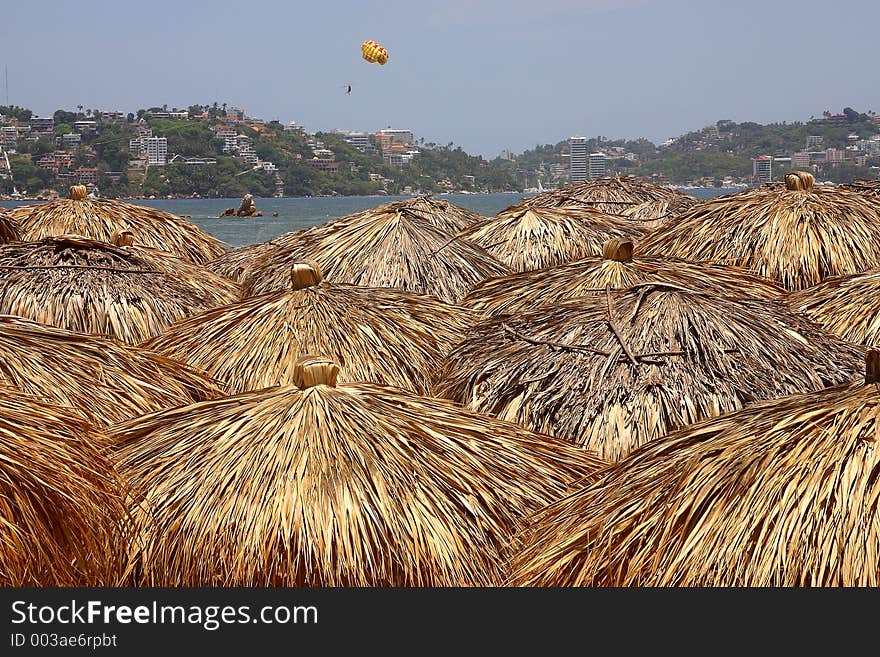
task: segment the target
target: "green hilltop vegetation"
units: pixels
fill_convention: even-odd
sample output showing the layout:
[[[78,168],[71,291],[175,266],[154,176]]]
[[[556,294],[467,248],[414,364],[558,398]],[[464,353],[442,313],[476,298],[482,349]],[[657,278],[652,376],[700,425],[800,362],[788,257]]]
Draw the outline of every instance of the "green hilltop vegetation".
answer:
[[[257,197],[429,193],[449,191],[490,192],[518,191],[541,182],[546,189],[568,183],[568,140],[489,160],[468,154],[451,142],[443,145],[418,140],[410,147],[418,152],[407,164],[392,166],[384,162],[374,134],[368,147],[362,150],[347,142],[344,133],[310,133],[278,123],[242,118],[232,121],[225,106],[193,105],[180,117],[168,118],[167,107],[142,109],[136,113],[108,115],[95,110],[55,111],[53,134],[32,139],[23,131],[9,157],[12,176],[6,175],[5,163],[0,161],[0,193],[9,194],[14,188],[33,196],[53,189],[62,195],[82,170],[95,171],[101,196],[132,197],[240,197],[249,192]],[[873,112],[861,113],[846,107],[840,115],[827,112],[806,122],[762,124],[724,120],[658,145],[646,139],[610,140],[599,136],[587,141],[587,150],[607,153],[607,174],[629,174],[667,184],[699,184],[752,183],[752,157],[765,154],[784,158],[806,150],[807,137],[821,137],[821,144],[808,150],[846,149],[846,160],[833,163],[818,161],[810,166],[820,180],[839,182],[878,178],[880,150],[880,123]],[[145,129],[167,140],[167,165],[144,166],[129,142]],[[234,125],[235,133],[249,138],[252,148],[251,161],[234,152],[224,152],[224,142],[213,129],[224,124]],[[31,110],[15,106],[0,106],[0,126],[25,126],[34,116]],[[65,150],[72,156],[55,170],[37,165],[42,157]],[[317,153],[339,167],[334,173],[309,164]],[[80,131],[80,144],[66,148],[62,136]],[[774,161],[774,179],[778,179],[791,165]],[[75,123],[94,120],[92,130],[79,129]],[[252,167],[254,153],[258,162],[272,163],[269,168]]]

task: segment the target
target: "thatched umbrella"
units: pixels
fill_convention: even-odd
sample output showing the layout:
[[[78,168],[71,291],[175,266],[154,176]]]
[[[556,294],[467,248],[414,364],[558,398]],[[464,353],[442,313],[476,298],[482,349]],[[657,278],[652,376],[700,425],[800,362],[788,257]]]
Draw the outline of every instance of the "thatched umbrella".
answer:
[[[294,386],[271,388],[146,416],[114,427],[110,438],[120,446],[117,455],[118,468],[135,493],[133,505],[143,522],[143,539],[135,557],[137,586],[473,586],[498,584],[509,536],[520,518],[561,497],[574,482],[594,472],[602,463],[587,453],[517,426],[468,412],[441,400],[415,396],[396,389],[365,383],[335,385],[336,367],[326,358],[305,358],[298,364]]]
[[[740,268],[668,258],[644,257],[635,252],[633,241],[614,238],[603,245],[602,256],[594,256],[553,267],[488,279],[474,287],[460,304],[472,308],[482,315],[494,315],[506,313],[519,313],[578,297],[604,294],[607,285],[615,290],[650,281],[712,293],[725,297],[748,296],[770,299],[785,294],[785,289],[773,282]]]
[[[204,232],[197,226],[178,216],[150,207],[114,200],[89,198],[84,186],[78,185],[70,188],[69,198],[13,208],[7,214],[18,225],[22,241],[36,241],[46,237],[70,234],[81,235],[98,241],[111,242],[113,234],[126,229],[133,229],[138,236],[138,242],[146,246],[168,252],[196,263],[204,263],[223,253],[224,247],[220,241]]]
[[[136,349],[109,339],[71,332],[11,316],[0,316],[0,385],[14,388],[48,401],[77,409],[96,425],[107,425],[153,411],[221,396],[225,391],[220,383],[178,361],[141,349]]]
[[[565,263],[601,253],[604,242],[612,238],[640,239],[645,233],[629,221],[586,207],[558,209],[519,205],[509,207],[496,215],[474,224],[459,233],[460,237],[466,238],[483,248],[516,272],[528,271]]]
[[[588,205],[602,212],[613,214],[624,214],[648,202],[662,201],[668,204],[665,208],[654,208],[665,210],[662,216],[679,214],[699,201],[696,198],[677,190],[652,183],[645,182],[634,176],[610,176],[572,184],[548,191],[526,199],[522,203],[529,206],[558,207]],[[633,218],[640,221],[659,218],[661,215],[650,216],[651,211],[643,206]]]
[[[758,404],[675,433],[642,448],[606,470],[579,491],[534,516],[513,557],[509,583],[530,586],[648,586],[877,587],[880,583],[880,518],[877,501],[880,496],[880,427],[880,388],[877,384],[880,366],[873,376],[850,384]]]
[[[21,240],[18,229],[13,219],[7,215],[8,211],[3,208],[0,208],[0,244]]]
[[[185,281],[189,285],[197,290],[214,305],[222,305],[236,300],[239,295],[239,287],[236,282],[210,269],[206,265],[198,264],[164,251],[144,246],[138,243],[138,237],[134,230],[126,229],[112,234],[110,243],[121,248],[127,252],[144,260],[161,272]]]
[[[640,252],[646,255],[702,260],[745,267],[780,283],[789,290],[804,289],[832,276],[861,272],[880,265],[880,206],[865,195],[842,187],[813,187],[813,176],[799,171],[785,175],[785,186],[768,186],[703,201],[671,223],[665,225],[639,243]]]
[[[876,196],[880,196],[880,180],[874,179],[859,179],[847,186],[857,191]]]
[[[478,324],[448,357],[438,379],[435,393],[474,409],[590,448],[609,460],[618,460],[636,447],[677,428],[736,409],[750,402],[824,387],[853,379],[859,368],[862,351],[777,303],[751,298],[729,299],[649,282],[599,297],[584,297],[524,314],[495,316]]]
[[[878,303],[880,296],[880,268],[875,268],[863,273],[829,278],[817,285],[807,289],[793,292],[786,297],[788,301],[796,311],[803,313],[833,333],[848,341],[868,346],[880,345],[880,315]]]
[[[232,249],[206,263],[206,267],[218,275],[232,281],[239,282],[245,274],[249,266],[264,254],[279,244],[273,240],[251,244]]]
[[[429,393],[431,378],[442,358],[473,322],[472,312],[425,295],[388,289],[362,287],[324,282],[319,267],[301,262],[289,274],[292,289],[251,298],[180,321],[142,346],[188,363],[227,383],[232,391],[237,392],[290,383],[297,357],[312,353],[327,354],[339,364],[341,381],[368,381],[395,386],[420,394]]]
[[[83,333],[109,335],[129,344],[136,344],[160,332],[174,321],[235,299],[235,286],[231,282],[228,290],[192,282],[190,264],[178,276],[173,259],[156,259],[124,247],[69,235],[42,239],[36,242],[17,242],[0,246],[0,313],[18,315],[49,325]]]
[[[431,225],[443,231],[454,234],[472,224],[485,219],[483,215],[427,195],[387,203],[365,211],[333,219],[323,224],[288,232],[264,242],[247,245],[230,250],[218,256],[208,263],[208,267],[220,275],[235,281],[241,281],[250,265],[256,262],[258,258],[274,248],[297,243],[306,235],[321,234],[347,226],[364,218],[368,219],[378,213],[392,213],[397,212],[410,213],[425,220]]]
[[[317,262],[328,281],[370,287],[394,288],[432,295],[444,301],[455,302],[462,298],[471,287],[485,278],[510,273],[510,269],[477,245],[440,228],[419,213],[397,203],[390,203],[304,231],[295,239],[266,251],[249,267],[241,283],[243,296],[252,296],[288,288],[290,265],[304,260]]]
[[[75,411],[46,403],[10,389],[3,389],[0,395],[0,548],[0,587],[61,586],[115,586],[121,579],[126,548],[122,532],[126,515],[122,482],[111,464],[97,446],[106,441]]]

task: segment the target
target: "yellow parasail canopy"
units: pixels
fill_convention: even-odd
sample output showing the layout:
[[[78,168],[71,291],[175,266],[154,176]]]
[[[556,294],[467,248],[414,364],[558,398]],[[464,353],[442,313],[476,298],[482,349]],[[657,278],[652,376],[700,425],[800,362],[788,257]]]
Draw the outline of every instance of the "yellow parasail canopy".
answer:
[[[371,40],[365,40],[361,46],[362,54],[364,59],[369,62],[384,65],[388,59],[388,54],[387,50],[375,41]]]

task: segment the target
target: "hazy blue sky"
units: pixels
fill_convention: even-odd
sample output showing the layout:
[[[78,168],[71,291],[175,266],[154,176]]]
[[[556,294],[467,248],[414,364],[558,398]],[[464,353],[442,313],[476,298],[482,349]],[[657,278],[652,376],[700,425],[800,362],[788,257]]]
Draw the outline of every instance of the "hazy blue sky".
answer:
[[[3,0],[0,18],[0,66],[8,67],[8,101],[44,115],[59,109],[91,108],[133,111],[155,105],[177,107],[216,101],[244,108],[250,116],[302,123],[307,130],[407,128],[428,141],[457,144],[469,153],[495,157],[503,148],[518,152],[575,135],[635,138],[642,136],[658,142],[724,118],[762,122],[807,120],[827,109],[880,110],[880,1],[870,0],[834,2],[800,1],[555,0],[333,1],[170,1],[128,2]],[[364,39],[375,39],[390,51],[385,67],[362,61],[359,46]],[[0,69],[0,104],[6,104],[5,73]],[[350,82],[354,90],[347,96],[342,86]]]

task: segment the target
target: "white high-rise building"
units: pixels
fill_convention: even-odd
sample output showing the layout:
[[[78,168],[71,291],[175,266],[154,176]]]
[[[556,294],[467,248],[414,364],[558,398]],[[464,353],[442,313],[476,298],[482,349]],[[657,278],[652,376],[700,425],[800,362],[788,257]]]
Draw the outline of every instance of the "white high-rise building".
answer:
[[[570,170],[570,182],[574,183],[586,181],[588,174],[587,145],[587,138],[579,136],[574,136],[569,138],[570,156],[569,160]]]
[[[163,137],[146,137],[141,140],[147,156],[147,161],[148,165],[165,165],[167,158],[167,138]]]
[[[607,172],[607,158],[605,154],[600,152],[596,152],[589,155],[588,170],[588,175],[590,180],[595,180],[604,177]]]

